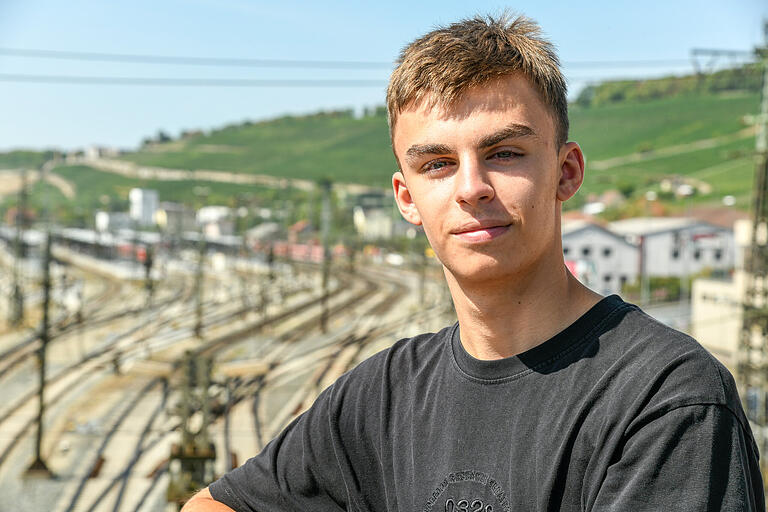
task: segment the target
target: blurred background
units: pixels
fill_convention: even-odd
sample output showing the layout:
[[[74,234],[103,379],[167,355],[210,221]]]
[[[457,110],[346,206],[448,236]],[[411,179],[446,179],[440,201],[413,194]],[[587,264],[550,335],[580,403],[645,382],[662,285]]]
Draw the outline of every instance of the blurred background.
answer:
[[[765,447],[768,303],[762,277],[768,273],[765,139],[768,107],[764,94],[768,8],[764,1],[574,2],[392,2],[384,4],[202,0],[157,2],[1,1],[0,6],[0,389],[6,398],[0,406],[0,492],[17,510],[174,511],[190,493],[256,453],[341,373],[402,337],[435,330],[456,321],[439,264],[421,232],[399,218],[388,186],[394,169],[384,106],[386,83],[401,47],[430,29],[479,13],[497,13],[506,7],[534,18],[557,46],[569,86],[571,137],[583,146],[588,170],[582,191],[565,205],[562,251],[570,271],[600,294],[618,293],[666,323],[695,336],[735,374],[759,445]]]

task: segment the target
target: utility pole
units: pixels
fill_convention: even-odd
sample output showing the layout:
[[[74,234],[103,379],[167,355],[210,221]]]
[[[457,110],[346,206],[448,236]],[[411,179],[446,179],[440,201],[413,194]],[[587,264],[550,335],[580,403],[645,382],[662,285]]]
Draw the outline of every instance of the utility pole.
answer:
[[[323,196],[322,200],[321,221],[322,225],[321,232],[321,238],[323,251],[322,258],[322,286],[320,327],[323,333],[327,332],[328,325],[328,293],[330,266],[330,260],[329,235],[331,220],[330,197],[332,186],[331,181],[326,179],[322,181]]]
[[[46,352],[49,341],[49,310],[51,286],[50,268],[51,264],[51,233],[49,228],[46,236],[43,267],[43,291],[42,320],[40,332],[40,347],[38,351],[39,376],[38,397],[38,413],[36,421],[35,458],[33,462],[27,470],[28,475],[51,477],[51,473],[43,459],[41,451],[44,426],[43,422],[45,406],[44,396],[46,373]]]
[[[138,226],[138,222],[134,219],[131,223],[131,244],[132,248],[131,255],[132,260],[131,275],[131,279],[136,279],[140,275],[139,271],[141,264],[140,259]]]
[[[245,234],[242,234],[242,242],[239,251],[240,260],[243,265],[242,270],[239,275],[240,292],[242,309],[243,309],[243,316],[247,313],[250,306],[248,294],[248,269],[247,265],[250,261],[248,246]],[[237,267],[234,268],[237,272]]]
[[[268,288],[270,291],[273,287],[276,279],[275,268],[275,259],[274,244],[270,243],[268,248],[267,257],[266,262],[267,260],[268,273],[267,278]],[[284,299],[284,295],[282,292],[280,295],[282,300]],[[266,314],[266,307],[265,312]]]
[[[50,215],[47,198],[44,194],[43,205],[46,237],[45,241],[43,259],[43,293],[42,318],[39,336],[40,340],[40,347],[38,351],[39,376],[38,403],[38,413],[36,421],[35,458],[25,474],[32,476],[52,477],[53,475],[42,458],[42,442],[44,426],[44,417],[45,405],[44,396],[46,376],[46,356],[47,346],[50,340],[50,322],[51,280],[50,272],[52,261],[52,232]],[[59,163],[59,153],[54,153],[53,157],[42,165],[40,171],[40,179],[45,183],[48,173]]]
[[[359,244],[356,238],[352,238],[349,244],[348,263],[348,271],[349,275],[354,276],[357,271],[357,256],[358,248]]]
[[[144,269],[144,285],[145,291],[144,320],[143,324],[145,327],[150,325],[151,309],[155,284],[152,277],[152,270],[154,261],[154,253],[153,246],[148,243],[144,247],[144,259],[143,263]],[[147,358],[151,357],[151,339],[145,335],[142,344]],[[115,367],[115,374],[119,374],[119,360],[116,360]]]
[[[13,290],[11,298],[10,317],[10,324],[15,327],[20,326],[24,320],[24,299],[21,284],[21,267],[25,254],[24,237],[26,213],[27,193],[26,169],[22,168],[20,172],[21,181],[16,216],[16,230],[14,246],[15,251],[15,256],[13,270]]]
[[[206,245],[205,226],[200,215],[200,208],[197,212],[198,232],[198,265],[196,274],[194,290],[195,300],[195,315],[196,319],[194,329],[194,333],[197,338],[202,338],[203,320],[203,303],[204,269],[204,260],[207,249]],[[198,186],[193,189],[193,192],[197,198],[196,203],[200,204],[201,208],[207,204],[207,199],[209,191],[208,187]]]
[[[202,338],[203,320],[203,303],[204,269],[204,262],[206,250],[206,242],[203,230],[200,230],[198,244],[198,263],[195,281],[195,310],[196,320],[194,329],[194,333],[197,338]]]
[[[639,248],[640,256],[639,261],[640,297],[640,304],[644,307],[648,305],[650,301],[650,278],[648,274],[647,249],[647,241],[645,235],[640,235],[639,240]]]
[[[275,276],[274,271],[274,262],[275,258],[274,251],[274,247],[271,242],[268,247],[265,259],[267,267],[267,272],[266,279],[261,279],[259,287],[260,297],[260,302],[259,306],[262,319],[266,318],[269,300],[269,294],[273,289]]]
[[[154,248],[149,244],[145,246],[145,257],[144,261],[145,279],[146,304],[145,309],[148,311],[151,306],[154,292],[154,282],[152,276],[152,270],[154,262]]]
[[[754,425],[753,430],[760,453],[766,453],[766,411],[768,404],[765,397],[768,390],[768,357],[768,20],[764,25],[765,47],[758,49],[757,54],[762,59],[763,75],[763,84],[760,115],[757,120],[756,153],[755,157],[756,163],[753,194],[751,244],[745,255],[744,267],[746,282],[743,306],[742,326],[739,344],[739,358],[737,372],[738,383],[749,419]],[[765,457],[761,457],[761,470],[765,481],[767,467]]]
[[[80,359],[85,361],[86,353],[83,336],[84,336],[83,328],[84,314],[83,307],[84,309],[84,295],[85,281],[81,279],[78,283],[76,290],[76,308],[75,321],[77,328],[78,343],[80,350]]]
[[[195,491],[214,480],[214,467],[216,456],[215,446],[210,439],[208,428],[211,422],[210,395],[212,360],[208,358],[193,355],[189,350],[185,355],[182,368],[181,383],[181,401],[177,404],[175,412],[181,418],[181,442],[172,444],[169,463],[170,471],[170,480],[167,491],[167,500],[180,508]],[[198,428],[193,427],[198,423],[194,418],[199,411],[202,417]]]

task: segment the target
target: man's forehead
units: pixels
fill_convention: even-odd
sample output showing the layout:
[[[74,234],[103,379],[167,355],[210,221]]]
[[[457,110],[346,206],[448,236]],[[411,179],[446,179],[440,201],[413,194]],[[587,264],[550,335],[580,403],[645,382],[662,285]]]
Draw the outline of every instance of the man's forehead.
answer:
[[[435,104],[425,101],[410,106],[401,113],[393,131],[393,143],[396,151],[402,158],[413,144],[444,143],[451,139],[469,137],[474,145],[485,146],[484,138],[498,138],[497,133],[508,132],[509,137],[529,135],[546,139],[554,136],[554,122],[552,117],[538,98],[536,93],[519,87],[493,87],[489,86],[468,91],[467,95],[450,105]]]
[[[393,141],[397,146],[397,141],[405,130],[411,136],[414,130],[423,131],[429,124],[430,130],[442,125],[455,127],[469,121],[468,125],[473,124],[472,119],[487,119],[491,116],[505,117],[497,120],[498,126],[490,129],[492,131],[510,123],[516,123],[529,126],[540,136],[546,136],[548,131],[554,131],[554,120],[536,91],[530,86],[525,78],[513,75],[500,78],[469,89],[453,102],[447,104],[431,93],[418,101],[407,105],[399,114],[393,129]]]
[[[520,74],[503,76],[465,89],[451,101],[447,101],[437,92],[428,92],[418,99],[406,105],[400,112],[400,116],[410,113],[441,119],[462,119],[478,112],[508,110],[516,108],[523,108],[527,110],[535,110],[546,111],[546,107],[536,90],[532,87],[527,79]]]

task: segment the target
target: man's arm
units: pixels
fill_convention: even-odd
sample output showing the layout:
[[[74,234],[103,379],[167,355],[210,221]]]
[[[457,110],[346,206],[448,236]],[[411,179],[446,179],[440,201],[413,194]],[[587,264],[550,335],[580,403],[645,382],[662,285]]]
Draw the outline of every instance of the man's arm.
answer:
[[[220,502],[214,500],[208,488],[206,487],[193,496],[182,508],[182,512],[235,512],[231,508]]]
[[[757,448],[748,429],[725,405],[702,405],[679,406],[663,413],[651,414],[641,420],[631,429],[625,442],[617,451],[617,460],[609,467],[592,507],[593,511],[623,510],[642,511],[661,510],[670,511],[765,512],[762,481],[758,461]]]

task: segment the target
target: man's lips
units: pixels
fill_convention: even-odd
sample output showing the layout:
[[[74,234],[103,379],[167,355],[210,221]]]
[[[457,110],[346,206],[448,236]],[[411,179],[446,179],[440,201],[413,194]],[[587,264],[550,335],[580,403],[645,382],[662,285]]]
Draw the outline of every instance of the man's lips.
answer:
[[[484,221],[486,222],[473,223],[464,225],[452,231],[453,235],[467,242],[483,242],[492,240],[507,232],[512,223],[501,221]]]

